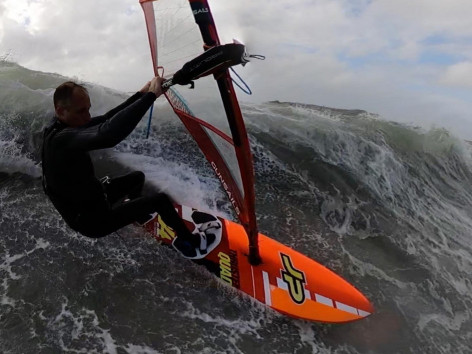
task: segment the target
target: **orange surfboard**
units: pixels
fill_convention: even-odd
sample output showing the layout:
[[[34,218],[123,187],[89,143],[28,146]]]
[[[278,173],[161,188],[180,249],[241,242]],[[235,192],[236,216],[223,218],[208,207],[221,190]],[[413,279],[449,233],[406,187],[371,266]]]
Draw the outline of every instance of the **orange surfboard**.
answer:
[[[374,308],[367,298],[358,290],[341,277],[317,262],[282,244],[264,235],[259,234],[259,247],[262,264],[255,266],[250,264],[247,255],[249,243],[244,228],[237,223],[184,206],[176,205],[177,212],[185,221],[190,230],[199,229],[207,234],[212,233],[216,239],[204,254],[198,253],[192,260],[206,260],[198,263],[205,266],[222,281],[233,287],[238,289],[270,307],[286,315],[305,320],[335,323],[349,322],[361,319],[373,313]],[[142,226],[159,241],[170,246],[176,236],[175,232],[163,222],[159,215],[155,215],[153,219]]]

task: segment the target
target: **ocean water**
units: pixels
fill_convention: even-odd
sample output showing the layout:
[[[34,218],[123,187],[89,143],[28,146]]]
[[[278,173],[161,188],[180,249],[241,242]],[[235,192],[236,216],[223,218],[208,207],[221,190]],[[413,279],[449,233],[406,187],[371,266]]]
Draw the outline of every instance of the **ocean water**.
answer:
[[[283,316],[219,283],[204,270],[144,235],[137,227],[130,226],[99,240],[87,239],[68,228],[41,190],[39,155],[42,128],[52,117],[52,94],[55,87],[67,79],[58,75],[31,71],[9,62],[0,62],[0,353],[402,353],[472,353],[472,146],[442,129],[428,130],[387,121],[367,112],[279,102],[242,105],[254,154],[256,175],[257,215],[261,231],[329,267],[359,288],[373,303],[377,312],[362,321],[339,325],[306,322]],[[150,139],[144,139],[146,118],[129,138],[113,149],[94,153],[98,175],[120,174],[137,168],[147,173],[147,189],[163,189],[179,202],[233,218],[230,204],[201,153],[162,99],[157,101]],[[92,113],[100,114],[124,100],[127,94],[87,83],[92,100]]]

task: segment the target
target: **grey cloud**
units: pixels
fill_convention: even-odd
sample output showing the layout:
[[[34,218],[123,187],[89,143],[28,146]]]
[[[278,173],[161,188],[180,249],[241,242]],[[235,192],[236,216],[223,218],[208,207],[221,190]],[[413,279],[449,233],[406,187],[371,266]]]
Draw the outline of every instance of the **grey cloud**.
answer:
[[[264,54],[268,59],[264,62],[254,62],[238,70],[253,88],[255,96],[242,99],[262,101],[275,99],[296,101],[343,108],[356,108],[368,110],[390,119],[423,123],[444,121],[446,116],[471,121],[472,97],[463,91],[458,95],[447,87],[467,87],[469,78],[461,72],[469,67],[458,63],[472,61],[472,28],[470,24],[472,6],[468,0],[420,0],[413,2],[405,0],[386,0],[353,2],[346,0],[304,0],[282,1],[218,0],[211,3],[223,42],[228,42],[235,38],[245,41],[250,52]],[[55,72],[108,86],[125,91],[133,91],[152,75],[149,51],[143,15],[137,0],[61,2],[59,6],[51,1],[36,3],[45,7],[30,21],[41,30],[29,31],[21,22],[17,23],[4,17],[6,0],[0,2],[0,25],[3,35],[0,45],[0,55],[13,50],[15,60],[32,69]],[[432,53],[446,59],[452,57],[451,62],[419,60]]]

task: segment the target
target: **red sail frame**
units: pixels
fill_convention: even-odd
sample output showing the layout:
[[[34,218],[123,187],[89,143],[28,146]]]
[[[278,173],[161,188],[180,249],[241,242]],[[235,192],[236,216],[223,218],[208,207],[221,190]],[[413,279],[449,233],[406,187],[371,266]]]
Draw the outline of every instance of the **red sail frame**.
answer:
[[[248,138],[241,111],[228,69],[215,76],[231,131],[232,139],[214,127],[203,122],[197,118],[192,116],[184,104],[180,101],[178,96],[169,91],[166,96],[174,111],[194,138],[213,168],[232,204],[240,221],[244,227],[249,239],[249,259],[252,264],[261,263],[258,246],[258,233],[255,209],[254,172],[250,147]],[[196,22],[199,26],[203,41],[203,47],[208,48],[221,44],[219,39],[214,21],[207,0],[189,0]],[[242,196],[231,173],[202,125],[234,145],[245,196]],[[157,50],[157,44],[155,18],[152,4],[153,0],[140,0],[145,16],[153,63],[154,73],[158,75]]]

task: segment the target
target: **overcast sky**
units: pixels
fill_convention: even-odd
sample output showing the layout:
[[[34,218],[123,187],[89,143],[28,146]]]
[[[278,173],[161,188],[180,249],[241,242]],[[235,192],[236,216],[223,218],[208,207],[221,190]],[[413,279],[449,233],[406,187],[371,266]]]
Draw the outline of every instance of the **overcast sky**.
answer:
[[[266,61],[251,63],[239,71],[250,85],[254,93],[250,99],[258,101],[277,100],[311,103],[338,108],[356,108],[379,114],[386,119],[428,126],[432,124],[448,126],[458,135],[472,139],[472,0],[240,0],[215,0],[210,2],[222,41],[229,42],[234,37],[246,43],[250,52],[267,55]],[[7,58],[31,69],[53,72],[125,91],[134,91],[152,76],[152,71],[144,19],[138,0],[0,0],[0,58]]]

